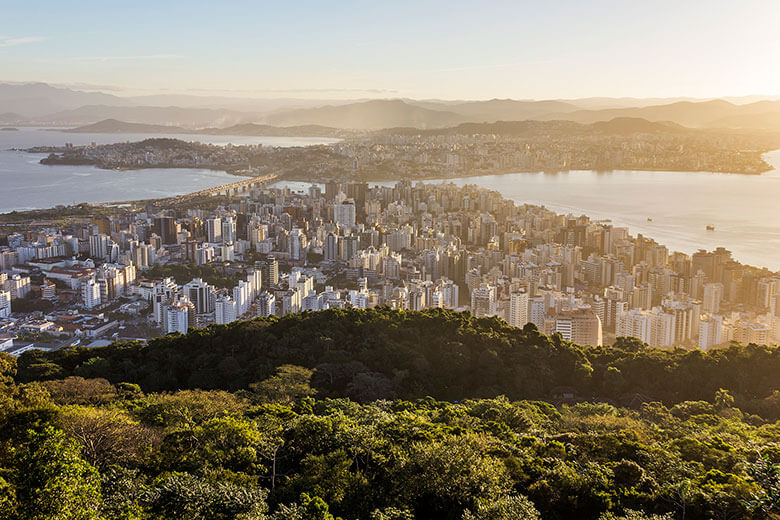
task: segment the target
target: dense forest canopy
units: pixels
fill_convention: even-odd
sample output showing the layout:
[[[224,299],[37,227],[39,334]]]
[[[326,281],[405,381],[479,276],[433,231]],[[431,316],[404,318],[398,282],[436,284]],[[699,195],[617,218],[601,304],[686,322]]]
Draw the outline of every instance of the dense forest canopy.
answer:
[[[103,348],[69,348],[54,352],[28,351],[19,358],[17,381],[22,382],[78,376],[104,378],[113,383],[133,382],[146,391],[171,391],[185,389],[217,389],[236,391],[269,377],[281,365],[298,365],[313,370],[312,386],[324,397],[347,397],[360,402],[394,398],[411,399],[429,397],[450,401],[504,395],[513,400],[525,399],[606,401],[618,405],[636,406],[640,402],[657,401],[672,405],[682,401],[709,400],[720,387],[728,390],[735,398],[739,407],[773,420],[780,417],[780,363],[780,348],[752,345],[708,351],[651,349],[632,338],[620,338],[613,347],[585,347],[539,333],[532,323],[520,330],[497,318],[476,318],[469,314],[439,309],[415,312],[379,308],[371,310],[329,310],[213,326],[151,340],[147,348],[133,343],[119,343]]]
[[[780,348],[751,345],[706,352],[652,350],[633,339],[621,338],[613,348],[585,347],[540,334],[532,325],[518,330],[499,320],[440,310],[411,312],[376,309],[323,311],[212,327],[152,340],[148,346],[131,343],[96,349],[77,348],[53,352],[28,351],[18,359],[0,356],[0,519],[214,519],[297,520],[320,519],[407,520],[590,519],[599,520],[771,518],[780,508],[780,371]]]

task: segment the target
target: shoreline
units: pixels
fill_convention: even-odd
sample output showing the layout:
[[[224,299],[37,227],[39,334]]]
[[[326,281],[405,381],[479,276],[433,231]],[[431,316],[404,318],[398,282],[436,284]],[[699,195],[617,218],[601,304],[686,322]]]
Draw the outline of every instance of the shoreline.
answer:
[[[680,170],[661,168],[657,169],[637,168],[633,169],[585,170],[580,169],[562,170],[516,170],[518,169],[483,172],[467,173],[444,177],[436,175],[413,177],[408,176],[400,177],[382,177],[356,178],[341,180],[332,178],[318,179],[304,178],[297,176],[292,176],[281,179],[296,182],[322,184],[329,182],[356,182],[377,183],[399,182],[405,180],[427,182],[438,181],[443,182],[474,177],[499,176],[519,174],[543,174],[552,175],[585,172],[593,172],[599,174],[606,174],[628,172],[671,173],[675,174],[698,173],[743,176],[759,176],[775,170],[772,166],[759,172],[745,172],[723,171],[678,169]]]
[[[295,182],[315,184],[323,184],[329,182],[352,182],[383,183],[396,182],[407,180],[414,182],[433,182],[444,183],[474,177],[481,177],[528,174],[538,174],[553,175],[583,172],[592,172],[598,174],[605,174],[631,172],[669,173],[673,174],[699,173],[730,175],[760,176],[768,172],[778,170],[768,163],[768,168],[760,173],[734,172],[716,172],[708,170],[640,169],[580,170],[519,170],[515,169],[484,172],[478,172],[447,177],[434,175],[419,177],[386,177],[363,179],[338,179],[330,178],[320,179],[304,178],[297,175],[288,176],[283,173],[275,183],[284,182]],[[249,178],[263,175],[250,175],[237,171],[233,171],[222,168],[203,166],[194,167],[190,166],[147,166],[115,168],[104,167],[96,164],[85,163],[81,164],[50,164],[40,163],[49,166],[86,166],[108,172],[140,171],[154,169],[169,170],[199,169],[225,173],[232,176]],[[143,199],[135,199],[116,201],[84,202],[72,204],[62,204],[54,206],[5,211],[0,211],[0,217],[14,213],[23,213],[41,211],[51,211],[61,207],[65,208],[77,207],[81,204],[87,204],[91,206],[102,206],[155,201],[160,201],[192,193],[188,192],[182,194]],[[214,190],[230,183],[213,186]],[[780,152],[780,150],[772,150],[764,154],[774,152]]]

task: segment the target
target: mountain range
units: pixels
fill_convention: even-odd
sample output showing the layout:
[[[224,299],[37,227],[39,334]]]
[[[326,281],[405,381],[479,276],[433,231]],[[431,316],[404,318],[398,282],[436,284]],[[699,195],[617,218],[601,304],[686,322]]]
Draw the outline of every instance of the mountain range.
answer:
[[[294,137],[298,136],[313,137],[338,137],[343,136],[345,132],[339,129],[315,125],[310,125],[282,127],[261,124],[247,123],[239,124],[221,128],[210,127],[194,129],[177,126],[137,123],[121,121],[114,119],[107,119],[89,125],[63,130],[70,133],[114,133],[151,134],[197,134],[243,136],[281,136]]]
[[[326,127],[325,134],[337,129],[368,131],[398,127],[425,129],[449,128],[466,123],[493,123],[499,121],[570,121],[584,124],[617,119],[642,119],[652,122],[671,122],[685,127],[759,131],[780,131],[780,100],[755,97],[701,100],[676,98],[670,99],[594,98],[575,100],[528,100],[496,99],[481,101],[412,100],[406,99],[341,100],[232,98],[215,96],[163,95],[126,97],[100,92],[90,92],[38,83],[26,84],[0,84],[0,124],[56,126],[83,126],[110,119],[131,123],[180,127],[185,131],[207,128],[224,129],[246,124],[267,125],[271,127]],[[260,128],[248,127],[243,131],[256,132]]]

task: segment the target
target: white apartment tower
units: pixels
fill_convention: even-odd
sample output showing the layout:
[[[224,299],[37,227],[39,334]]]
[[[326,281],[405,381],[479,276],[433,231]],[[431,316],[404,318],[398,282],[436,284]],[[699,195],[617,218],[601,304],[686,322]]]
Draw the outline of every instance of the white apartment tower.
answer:
[[[83,284],[82,291],[84,304],[87,309],[92,309],[101,304],[101,293],[100,286],[94,278],[88,280]]]
[[[512,327],[522,327],[529,322],[529,299],[527,291],[522,289],[517,291],[512,292],[510,296],[510,300],[508,322]]]

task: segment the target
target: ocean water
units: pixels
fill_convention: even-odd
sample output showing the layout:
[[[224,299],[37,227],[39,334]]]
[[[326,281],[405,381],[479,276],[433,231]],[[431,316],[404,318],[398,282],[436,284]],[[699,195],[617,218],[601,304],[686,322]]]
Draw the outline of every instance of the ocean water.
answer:
[[[0,213],[16,210],[46,208],[64,204],[157,198],[186,193],[237,181],[236,177],[223,172],[204,169],[152,169],[119,171],[105,170],[90,166],[40,165],[39,161],[46,154],[31,154],[9,149],[39,146],[59,146],[69,142],[80,146],[94,142],[98,144],[140,140],[163,136],[151,134],[75,134],[36,128],[20,128],[19,131],[0,131]],[[176,134],[167,136],[184,140],[215,144],[259,144],[282,147],[311,145],[336,141],[328,138],[223,136]]]

